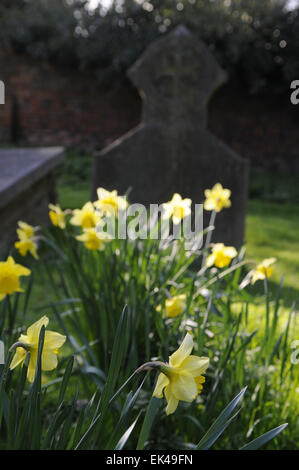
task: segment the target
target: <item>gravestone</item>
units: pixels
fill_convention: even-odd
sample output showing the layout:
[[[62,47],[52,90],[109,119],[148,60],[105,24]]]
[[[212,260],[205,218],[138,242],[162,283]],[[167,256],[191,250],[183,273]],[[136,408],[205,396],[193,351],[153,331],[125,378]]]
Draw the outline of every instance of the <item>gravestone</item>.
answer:
[[[108,146],[95,156],[93,188],[92,197],[96,198],[96,188],[101,186],[110,190],[117,189],[120,194],[125,194],[130,187],[130,201],[144,204],[168,202],[175,192],[192,199],[193,203],[201,203],[204,199],[204,189],[210,189],[217,181],[232,191],[232,206],[217,215],[216,230],[213,234],[213,241],[219,241],[239,247],[243,243],[247,198],[248,176],[249,162],[242,158],[207,130],[207,104],[212,94],[226,79],[226,74],[217,63],[205,45],[199,41],[183,26],[178,26],[173,31],[152,43],[135,64],[128,70],[128,75],[138,89],[143,101],[143,113],[140,125]],[[205,223],[207,222],[211,213],[207,213]]]
[[[55,202],[55,183],[53,172],[56,166],[62,162],[65,156],[63,147],[53,147],[55,148],[13,149],[6,149],[0,150],[0,219],[1,223],[0,242],[0,257],[6,256],[8,250],[12,247],[16,237],[17,222],[21,220],[33,225],[49,225],[48,206],[49,202]]]

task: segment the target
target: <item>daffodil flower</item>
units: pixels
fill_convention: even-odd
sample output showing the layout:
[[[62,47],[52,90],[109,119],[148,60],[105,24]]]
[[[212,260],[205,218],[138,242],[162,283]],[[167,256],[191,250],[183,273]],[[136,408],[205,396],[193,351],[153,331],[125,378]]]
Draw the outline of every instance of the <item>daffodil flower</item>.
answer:
[[[127,208],[128,204],[125,198],[118,195],[118,191],[114,190],[110,192],[101,187],[97,189],[98,200],[94,202],[95,207],[99,209],[102,213],[108,217],[112,216],[117,217],[119,211],[123,211]]]
[[[162,204],[164,211],[162,215],[162,219],[165,220],[171,218],[175,225],[179,224],[182,219],[187,216],[191,214],[191,206],[192,200],[188,198],[182,199],[181,194],[175,193],[170,201]]]
[[[38,259],[39,258],[37,252],[37,245],[32,239],[24,237],[22,237],[19,241],[15,242],[15,246],[23,257],[27,255],[28,252],[30,252],[32,256],[36,259]]]
[[[29,351],[30,353],[30,359],[27,374],[27,378],[29,382],[33,382],[34,379],[37,362],[39,339],[40,333],[42,326],[47,327],[50,320],[45,316],[44,316],[27,329],[26,335],[21,334],[16,344],[12,346],[11,350],[16,346],[16,351],[13,359],[10,365],[11,370],[18,366],[19,364],[23,364]],[[41,358],[41,367],[43,371],[50,371],[56,369],[58,362],[57,357],[59,349],[64,343],[67,337],[53,331],[45,331],[44,343]]]
[[[18,227],[17,232],[18,236],[20,239],[25,238],[31,239],[34,237],[35,233],[35,228],[27,223],[22,221],[18,221]]]
[[[168,299],[166,299],[165,304],[165,316],[171,318],[177,317],[179,315],[186,309],[186,294],[182,294],[180,295],[174,296]],[[162,311],[162,305],[159,305],[156,309],[157,313]]]
[[[90,250],[97,250],[102,251],[105,247],[105,243],[109,242],[111,239],[107,233],[103,232],[97,232],[95,228],[90,228],[84,230],[83,234],[76,237],[78,241],[84,242],[86,248]]]
[[[257,265],[255,270],[252,275],[251,279],[251,283],[253,284],[258,280],[262,280],[266,278],[268,279],[272,274],[274,268],[272,265],[276,262],[276,258],[266,258],[268,259],[264,259],[261,263]]]
[[[228,189],[224,189],[220,183],[216,183],[210,191],[208,188],[205,192],[206,199],[204,203],[204,209],[208,211],[213,211],[220,212],[224,208],[228,208],[232,205],[230,199],[231,191]]]
[[[19,240],[15,242],[15,247],[23,257],[27,255],[28,251],[35,259],[39,259],[38,258],[37,250],[38,246],[35,240],[35,236],[36,228],[22,221],[19,221],[18,224],[17,235],[18,233]]]
[[[4,299],[6,295],[10,295],[16,292],[23,292],[23,290],[20,286],[20,276],[26,276],[30,275],[31,271],[27,268],[19,264],[16,264],[13,258],[10,255],[7,260],[8,261],[0,262],[0,301]]]
[[[62,229],[65,229],[66,225],[66,212],[61,209],[59,205],[48,204],[50,205],[48,206],[50,210],[49,212],[49,216],[53,225],[58,227]]]
[[[76,209],[73,211],[73,215],[71,219],[70,218],[70,223],[75,226],[80,226],[84,229],[96,227],[99,223],[101,218],[100,214],[96,211],[94,206],[91,202],[87,202],[82,208],[80,211],[80,209]]]
[[[210,267],[214,265],[219,268],[222,268],[228,266],[233,258],[237,256],[237,252],[235,248],[231,246],[226,246],[222,243],[218,243],[214,245],[212,249],[212,253],[207,257],[206,264],[207,267]]]
[[[163,398],[163,392],[167,401],[166,415],[168,415],[174,412],[178,405],[179,401],[192,402],[198,395],[201,392],[205,379],[202,374],[204,374],[209,365],[209,358],[190,355],[193,348],[193,338],[188,332],[178,350],[171,355],[169,359],[169,364],[163,364],[159,366],[161,371],[154,391],[152,396],[159,398]]]

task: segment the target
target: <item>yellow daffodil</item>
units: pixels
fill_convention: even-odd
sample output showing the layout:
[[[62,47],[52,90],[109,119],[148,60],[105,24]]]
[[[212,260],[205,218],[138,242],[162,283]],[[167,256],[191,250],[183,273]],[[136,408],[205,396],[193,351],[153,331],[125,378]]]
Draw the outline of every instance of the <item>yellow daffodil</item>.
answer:
[[[222,243],[218,243],[214,245],[212,249],[212,253],[207,257],[206,264],[207,267],[210,267],[214,265],[219,268],[222,268],[228,266],[233,258],[237,256],[237,252],[235,248],[231,246],[226,246]]]
[[[62,229],[65,229],[66,225],[66,212],[61,209],[59,205],[57,205],[49,204],[49,216],[53,225],[58,227]]]
[[[16,248],[23,257],[27,255],[29,251],[35,259],[38,259],[37,249],[38,247],[35,241],[35,236],[36,228],[24,222],[20,221],[19,220],[17,232],[19,239],[15,244]]]
[[[112,216],[117,217],[119,211],[125,210],[127,208],[128,204],[125,198],[118,195],[118,191],[114,190],[110,192],[101,187],[97,189],[98,200],[94,202],[95,207],[101,211],[105,215],[109,217]]]
[[[264,260],[259,264],[257,265],[255,270],[252,275],[251,282],[253,284],[258,280],[262,280],[271,276],[274,269],[272,265],[276,262],[276,258],[269,258]]]
[[[21,334],[17,342],[11,349],[16,345],[16,352],[10,365],[10,369],[13,369],[20,364],[23,364],[29,351],[30,353],[30,359],[27,374],[27,378],[29,382],[33,382],[36,368],[38,351],[39,337],[42,326],[48,327],[49,319],[45,316],[44,316],[28,328],[26,335]],[[44,343],[42,352],[41,365],[43,371],[50,371],[56,368],[58,363],[57,359],[58,349],[64,344],[66,337],[54,331],[45,331]]]
[[[152,396],[159,398],[163,398],[163,390],[167,403],[166,414],[168,415],[174,412],[178,405],[179,401],[192,402],[198,395],[201,392],[205,379],[202,374],[204,374],[209,365],[209,358],[190,355],[193,348],[193,338],[188,332],[178,350],[171,355],[169,359],[169,364],[160,365],[161,372],[158,378],[156,386]]]
[[[187,216],[191,214],[191,205],[192,201],[188,198],[182,199],[181,194],[175,193],[170,201],[166,203],[162,204],[164,211],[162,215],[162,219],[165,220],[171,218],[174,224],[179,224],[182,219]]]
[[[180,295],[174,296],[169,299],[166,299],[165,304],[165,316],[171,318],[175,317],[179,315],[185,310],[186,306],[186,297],[185,293]],[[162,305],[159,305],[156,309],[157,313],[162,311]]]
[[[21,255],[22,256],[26,256],[29,251],[35,259],[38,259],[37,249],[37,245],[32,239],[24,237],[22,237],[19,241],[15,242],[15,246],[18,250]]]
[[[204,203],[204,209],[210,211],[214,210],[219,213],[223,208],[227,208],[231,206],[230,196],[232,192],[228,189],[224,189],[220,183],[216,183],[211,190],[207,189],[205,192],[206,199]]]
[[[98,223],[99,223],[101,218],[99,213],[96,211],[94,206],[91,202],[87,202],[83,207],[80,211],[80,209],[76,209],[73,211],[73,215],[70,221],[71,224],[76,226],[80,226],[84,229],[96,227]]]
[[[25,238],[29,238],[30,239],[34,237],[35,233],[35,228],[27,223],[22,221],[18,221],[18,227],[17,232],[19,239]]]
[[[15,263],[14,259],[10,255],[7,260],[0,262],[0,301],[4,299],[6,295],[10,295],[16,292],[23,292],[23,290],[20,286],[20,276],[26,276],[30,275],[31,271],[25,267],[21,265]]]
[[[84,242],[86,248],[90,250],[100,250],[100,251],[104,250],[105,244],[106,243],[110,241],[112,239],[106,233],[102,232],[98,233],[95,228],[90,228],[84,230],[83,234],[76,237],[78,241]]]

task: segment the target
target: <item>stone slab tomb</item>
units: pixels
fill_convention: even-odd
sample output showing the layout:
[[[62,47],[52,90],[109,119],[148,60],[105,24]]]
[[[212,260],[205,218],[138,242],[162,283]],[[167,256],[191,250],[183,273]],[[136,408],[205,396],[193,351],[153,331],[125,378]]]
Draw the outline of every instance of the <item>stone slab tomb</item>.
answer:
[[[0,255],[2,259],[11,247],[16,238],[17,221],[21,220],[34,225],[49,224],[48,209],[49,202],[55,202],[55,181],[53,175],[53,171],[57,165],[61,163],[65,156],[63,147],[52,147],[54,148],[14,149],[8,149],[0,150]]]
[[[143,101],[143,113],[140,125],[108,146],[95,156],[93,188],[94,199],[97,187],[102,186],[110,190],[117,188],[120,194],[125,194],[130,187],[130,201],[144,204],[168,202],[175,192],[192,199],[193,203],[201,203],[204,199],[204,190],[211,187],[218,182],[232,191],[232,206],[218,214],[216,220],[216,230],[213,235],[213,241],[219,241],[239,247],[243,243],[247,198],[249,162],[242,158],[207,130],[207,104],[214,91],[226,81],[226,75],[204,44],[196,39],[184,26],[178,26],[173,31],[152,43],[127,73],[130,78],[139,91]],[[210,212],[205,215],[205,224],[209,222]]]

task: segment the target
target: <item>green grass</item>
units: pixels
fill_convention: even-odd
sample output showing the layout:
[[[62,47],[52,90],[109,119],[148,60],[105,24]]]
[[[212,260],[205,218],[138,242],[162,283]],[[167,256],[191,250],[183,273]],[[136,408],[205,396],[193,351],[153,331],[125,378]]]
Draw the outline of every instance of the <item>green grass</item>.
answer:
[[[299,207],[292,204],[275,202],[268,202],[257,200],[251,200],[249,203],[248,213],[246,223],[246,241],[247,257],[258,261],[273,256],[277,258],[277,263],[271,279],[272,283],[279,284],[282,276],[285,276],[284,282],[285,290],[284,298],[287,304],[299,298]]]
[[[90,198],[90,189],[88,184],[81,182],[76,184],[75,188],[72,186],[58,186],[57,190],[58,196],[58,200],[64,210],[66,208],[72,209],[81,208]]]

